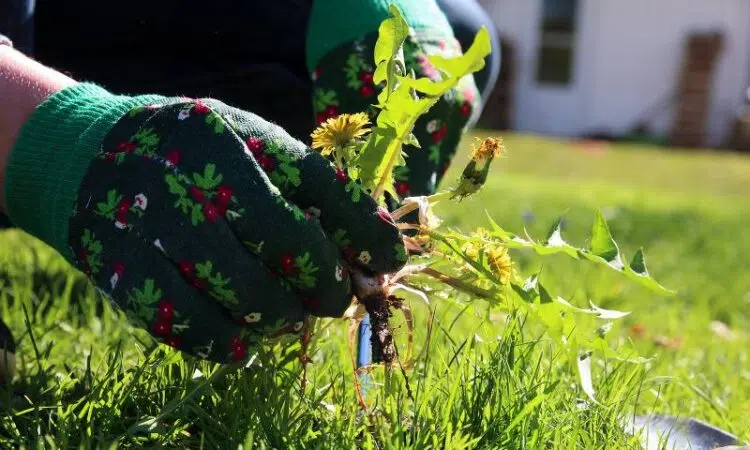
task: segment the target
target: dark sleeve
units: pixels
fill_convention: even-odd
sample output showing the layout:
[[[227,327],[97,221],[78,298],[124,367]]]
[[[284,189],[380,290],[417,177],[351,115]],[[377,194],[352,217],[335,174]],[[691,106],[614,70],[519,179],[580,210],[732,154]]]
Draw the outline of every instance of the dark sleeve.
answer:
[[[33,34],[34,14],[35,0],[4,0],[2,9],[0,7],[0,33],[12,41],[14,48],[30,56],[33,46]]]

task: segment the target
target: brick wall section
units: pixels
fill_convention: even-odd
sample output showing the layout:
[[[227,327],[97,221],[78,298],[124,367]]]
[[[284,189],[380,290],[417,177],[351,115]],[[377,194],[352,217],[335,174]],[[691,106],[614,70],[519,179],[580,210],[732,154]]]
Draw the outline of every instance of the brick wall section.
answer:
[[[722,48],[724,36],[720,33],[691,34],[686,41],[686,46],[677,98],[675,116],[670,135],[670,144],[683,147],[700,147],[705,145],[705,126],[710,104],[712,82],[717,60]]]

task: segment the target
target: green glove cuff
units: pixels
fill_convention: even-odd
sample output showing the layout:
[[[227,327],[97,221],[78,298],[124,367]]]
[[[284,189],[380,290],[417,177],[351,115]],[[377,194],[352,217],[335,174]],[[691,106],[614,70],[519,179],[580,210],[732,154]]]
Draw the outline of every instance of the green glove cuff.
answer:
[[[69,220],[80,184],[93,157],[100,148],[103,139],[121,117],[133,107],[159,101],[163,97],[155,96],[126,97],[113,95],[104,89],[90,83],[80,83],[54,94],[39,106],[22,128],[18,139],[10,155],[6,171],[5,200],[8,215],[15,225],[45,242],[63,254],[69,261],[71,257],[68,241]]]
[[[453,35],[452,29],[445,15],[434,0],[314,0],[309,22],[306,54],[308,70],[312,72],[323,57],[343,44],[359,39],[372,32],[377,31],[382,21],[389,17],[389,10],[391,3],[399,8],[410,27],[416,30],[429,29],[434,32],[449,37]]]

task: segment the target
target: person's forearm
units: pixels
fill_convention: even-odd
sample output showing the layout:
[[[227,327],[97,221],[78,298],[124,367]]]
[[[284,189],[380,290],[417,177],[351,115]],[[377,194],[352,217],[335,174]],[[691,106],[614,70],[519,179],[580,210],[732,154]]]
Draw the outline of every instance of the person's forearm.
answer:
[[[5,192],[4,187],[5,171],[11,150],[22,127],[36,107],[51,95],[60,90],[76,83],[72,79],[25,56],[21,53],[7,46],[0,45],[0,212],[5,211]]]

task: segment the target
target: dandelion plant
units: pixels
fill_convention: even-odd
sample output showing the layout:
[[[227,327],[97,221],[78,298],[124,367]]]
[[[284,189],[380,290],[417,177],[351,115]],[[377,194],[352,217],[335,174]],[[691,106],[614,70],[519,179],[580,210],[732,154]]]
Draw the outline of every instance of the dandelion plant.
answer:
[[[590,358],[595,351],[605,357],[628,359],[623,353],[609,347],[603,337],[613,321],[629,314],[600,308],[593,303],[581,309],[562,297],[550,294],[540,281],[540,274],[522,275],[513,263],[511,249],[531,249],[541,256],[560,253],[606,266],[661,294],[674,294],[649,276],[643,251],[638,251],[630,263],[626,263],[601,214],[596,214],[589,248],[578,248],[563,240],[560,222],[556,223],[543,241],[512,234],[488,216],[488,228],[481,228],[468,233],[445,229],[432,209],[440,201],[460,201],[478,192],[486,181],[493,161],[506,153],[501,138],[486,138],[475,143],[471,158],[454,187],[429,196],[404,198],[391,215],[404,232],[404,244],[410,255],[409,263],[397,273],[369,274],[351,266],[355,297],[345,316],[350,320],[350,349],[353,345],[355,329],[366,312],[371,318],[373,355],[376,361],[390,369],[396,362],[408,368],[407,361],[399,361],[389,324],[393,309],[401,309],[411,324],[411,314],[403,299],[396,295],[401,289],[426,299],[425,288],[456,293],[508,310],[519,309],[537,319],[577,366],[584,392],[595,402],[590,373]],[[489,33],[484,27],[478,32],[471,47],[463,55],[453,58],[431,57],[431,61],[441,74],[440,79],[417,78],[405,70],[402,47],[409,30],[398,8],[391,6],[391,16],[381,24],[374,54],[375,64],[374,82],[383,85],[377,103],[378,116],[372,124],[366,113],[344,114],[322,123],[312,134],[312,146],[331,159],[353,196],[369,195],[385,206],[387,196],[398,198],[394,188],[394,170],[405,165],[406,145],[419,152],[419,143],[412,133],[416,121],[462,78],[482,68],[491,49]],[[590,315],[604,321],[603,325],[592,330],[576,326],[576,315]]]

